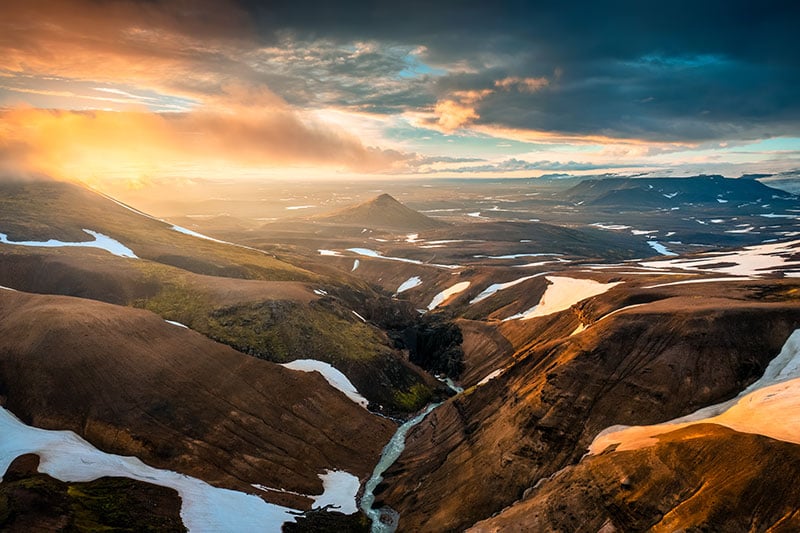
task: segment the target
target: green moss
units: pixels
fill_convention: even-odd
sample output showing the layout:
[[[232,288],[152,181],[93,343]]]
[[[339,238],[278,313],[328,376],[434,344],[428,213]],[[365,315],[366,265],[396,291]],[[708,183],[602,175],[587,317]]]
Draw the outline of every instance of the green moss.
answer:
[[[432,389],[421,383],[415,384],[406,391],[395,391],[395,399],[396,403],[409,413],[420,409],[430,402],[433,396]]]
[[[124,478],[103,478],[85,483],[65,483],[41,473],[15,474],[12,480],[0,484],[0,530],[20,530],[20,524],[42,524],[43,531],[54,524],[64,524],[64,531],[93,532],[186,532],[180,517],[180,498],[175,490]]]
[[[255,304],[228,307],[214,310],[207,319],[204,331],[208,336],[235,347],[241,351],[278,362],[283,362],[302,357],[318,358],[331,362],[338,360],[371,360],[387,349],[377,331],[333,306],[314,302],[308,305],[287,301],[268,301]]]

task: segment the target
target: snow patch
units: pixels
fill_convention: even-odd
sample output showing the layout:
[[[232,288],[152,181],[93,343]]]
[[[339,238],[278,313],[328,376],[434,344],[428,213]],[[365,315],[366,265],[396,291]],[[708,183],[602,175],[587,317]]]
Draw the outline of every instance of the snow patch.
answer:
[[[589,225],[602,229],[609,230],[622,230],[631,229],[631,226],[624,225],[618,224],[593,223]]]
[[[647,244],[652,248],[658,253],[665,256],[677,256],[677,253],[671,251],[662,244],[657,241],[653,240],[654,241],[647,241]]]
[[[280,365],[291,370],[306,372],[319,372],[330,385],[343,393],[354,402],[366,409],[369,403],[367,399],[363,397],[349,379],[340,371],[328,363],[311,359],[300,359]]]
[[[292,509],[268,503],[256,496],[231,490],[214,487],[196,478],[166,470],[157,469],[147,465],[136,457],[108,454],[97,449],[73,432],[45,430],[25,425],[6,409],[0,407],[0,471],[5,472],[12,461],[21,455],[30,453],[38,455],[41,459],[38,470],[64,482],[87,482],[106,476],[124,477],[175,489],[181,497],[181,519],[190,532],[218,531],[257,532],[280,532],[284,523],[294,521]]]
[[[504,289],[512,287],[532,278],[536,277],[536,275],[529,275],[515,280],[504,283],[493,284],[482,291],[479,295],[472,299],[469,303],[473,304],[481,301]]]
[[[360,487],[359,478],[345,471],[339,471],[327,470],[325,474],[318,474],[323,483],[324,491],[322,495],[311,497],[314,501],[314,507],[321,508],[325,506],[330,505],[340,512],[347,515],[357,512],[357,506],[356,497]]]
[[[689,271],[711,272],[721,274],[748,277],[773,273],[794,266],[800,265],[800,260],[793,257],[798,251],[797,246],[800,241],[793,241],[780,243],[764,244],[748,247],[732,252],[714,252],[703,254],[698,257],[646,262],[639,263],[643,266],[655,268],[674,268]],[[728,266],[712,266],[720,264],[728,264]]]
[[[339,257],[343,256],[340,252],[331,250],[323,249],[317,249],[318,253],[322,256]]]
[[[172,325],[187,329],[189,329],[188,326],[176,321],[166,320],[164,321]]]
[[[632,450],[651,446],[657,443],[656,436],[699,423],[712,423],[722,425],[741,432],[760,434],[776,439],[800,444],[800,328],[790,335],[777,357],[770,362],[762,377],[731,400],[703,408],[689,415],[660,424],[649,426],[613,426],[600,433],[589,447],[589,454],[599,454],[612,444],[618,444],[616,451]]]
[[[355,259],[352,267],[351,272],[355,271],[360,266],[360,262],[359,259]]]
[[[118,241],[101,233],[86,229],[82,230],[94,238],[94,241],[78,242],[66,242],[53,239],[46,241],[10,241],[5,233],[0,233],[0,242],[6,244],[33,247],[85,247],[102,249],[120,257],[138,259],[132,250],[128,248]]]
[[[429,311],[434,309],[445,302],[448,298],[465,290],[470,286],[470,281],[463,281],[465,282],[460,282],[437,294],[430,303],[427,308]]]
[[[418,276],[414,276],[409,278],[400,285],[396,291],[396,295],[406,291],[418,286],[422,285],[422,280]]]
[[[495,370],[486,376],[477,383],[476,386],[481,386],[498,377],[503,374],[505,370],[504,368],[500,368]]]
[[[457,265],[448,265],[429,263],[424,263],[418,260],[389,256],[385,256],[378,252],[370,249],[362,248],[350,248],[347,250],[356,254],[368,257],[414,264],[421,265],[425,264],[431,266],[449,269],[456,269],[461,267]]]
[[[624,282],[601,283],[594,280],[554,276],[545,277],[550,283],[538,304],[527,310],[504,319],[506,321],[517,319],[526,320],[547,315],[568,309],[573,305],[588,298],[602,294]]]

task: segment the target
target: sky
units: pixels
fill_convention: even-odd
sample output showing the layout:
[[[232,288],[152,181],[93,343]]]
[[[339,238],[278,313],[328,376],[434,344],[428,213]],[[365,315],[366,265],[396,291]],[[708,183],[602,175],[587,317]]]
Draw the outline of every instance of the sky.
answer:
[[[800,5],[792,1],[594,1],[590,2],[474,1],[405,2],[192,0],[0,0],[0,175],[49,175],[92,183],[115,180],[137,186],[152,180],[188,178],[477,177],[520,177],[612,174],[661,176],[764,173],[793,175],[800,167],[800,51],[796,38]]]

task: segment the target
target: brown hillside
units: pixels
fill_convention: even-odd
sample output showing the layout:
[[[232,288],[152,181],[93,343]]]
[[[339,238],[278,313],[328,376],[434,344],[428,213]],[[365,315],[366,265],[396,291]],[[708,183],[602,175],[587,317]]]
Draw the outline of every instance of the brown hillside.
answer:
[[[790,303],[763,303],[717,299],[671,298],[609,317],[576,336],[556,339],[515,355],[516,362],[506,373],[447,402],[409,432],[405,452],[387,472],[378,498],[399,512],[402,531],[458,531],[509,506],[537,481],[578,460],[598,431],[615,424],[647,424],[688,414],[699,407],[729,399],[762,374],[766,366],[800,322],[800,307]],[[565,319],[573,321],[572,313],[564,312]]]
[[[316,475],[328,469],[343,469],[365,479],[393,430],[393,424],[364,410],[327,384],[319,374],[294,372],[268,362],[249,357],[189,330],[169,324],[150,312],[73,298],[0,291],[0,397],[7,408],[27,423],[42,428],[73,430],[106,452],[137,456],[152,466],[180,471],[219,485],[252,492],[252,482],[309,494],[320,494],[323,486]]]
[[[657,445],[639,450],[590,456],[545,481],[522,500],[495,517],[479,523],[469,530],[474,533],[532,531],[571,531],[581,533],[604,531],[754,531],[791,532],[800,530],[800,493],[794,485],[800,474],[800,446],[757,435],[740,433],[714,424],[701,424],[662,435]]]

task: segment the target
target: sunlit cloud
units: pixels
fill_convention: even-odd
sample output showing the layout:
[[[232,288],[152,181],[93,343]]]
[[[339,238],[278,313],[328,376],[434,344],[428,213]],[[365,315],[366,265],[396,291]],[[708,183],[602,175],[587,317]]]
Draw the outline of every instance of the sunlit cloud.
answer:
[[[493,173],[513,175],[561,165],[590,168],[718,169],[724,163],[783,169],[800,147],[800,109],[796,95],[798,76],[792,17],[761,9],[758,25],[698,8],[689,27],[683,10],[666,4],[657,18],[643,6],[607,7],[608,21],[638,19],[640,24],[625,27],[625,39],[599,24],[587,10],[567,4],[554,11],[522,2],[513,14],[504,14],[491,3],[477,3],[469,10],[454,11],[447,3],[429,5],[424,14],[391,4],[367,11],[321,3],[260,3],[237,0],[32,0],[4,3],[0,23],[0,158],[28,170],[80,176],[207,174],[211,172],[256,175],[269,171],[305,169],[309,173],[347,173],[409,175],[446,169],[460,175]],[[782,151],[763,149],[757,142],[772,138],[786,139]],[[730,152],[729,147],[753,145],[747,156]]]
[[[66,111],[17,108],[0,111],[0,136],[7,168],[12,162],[19,168],[86,181],[98,180],[107,177],[132,177],[143,174],[172,173],[186,169],[186,161],[191,162],[192,171],[202,173],[203,163],[224,161],[231,169],[279,166],[322,166],[333,170],[341,168],[359,172],[382,172],[404,158],[400,153],[364,146],[358,138],[340,129],[306,120],[277,96],[265,90],[234,86],[211,101],[212,105],[184,113],[161,114],[144,111]]]

